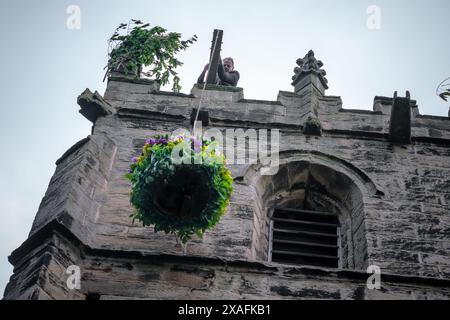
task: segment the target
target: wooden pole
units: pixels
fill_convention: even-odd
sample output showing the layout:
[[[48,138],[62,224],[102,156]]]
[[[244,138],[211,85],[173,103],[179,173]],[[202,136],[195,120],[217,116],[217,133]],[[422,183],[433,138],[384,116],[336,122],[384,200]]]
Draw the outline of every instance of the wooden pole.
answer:
[[[210,64],[209,71],[207,77],[206,83],[209,84],[216,84],[216,80],[219,62],[222,42],[223,34],[223,30],[219,30],[215,29],[213,35],[213,37],[210,58]]]

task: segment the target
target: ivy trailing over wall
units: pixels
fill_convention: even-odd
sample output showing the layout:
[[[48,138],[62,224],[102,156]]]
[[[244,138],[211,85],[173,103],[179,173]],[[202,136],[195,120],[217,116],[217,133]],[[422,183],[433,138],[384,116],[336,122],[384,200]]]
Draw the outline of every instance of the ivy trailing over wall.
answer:
[[[132,214],[133,220],[139,220],[146,226],[154,225],[155,232],[162,231],[175,234],[184,244],[195,234],[201,238],[206,230],[214,228],[224,214],[229,203],[233,191],[231,174],[225,165],[225,158],[216,151],[216,143],[189,137],[179,137],[173,138],[159,136],[152,139],[147,140],[140,157],[133,158],[127,178],[131,181],[132,185],[130,195],[130,200],[136,211]]]
[[[150,27],[149,23],[143,23],[142,21],[133,19],[129,24],[123,23],[118,26],[109,41],[109,60],[106,67],[107,71],[106,75],[110,75],[114,71],[130,74],[140,77],[142,72],[142,68],[150,66],[150,70],[144,75],[155,78],[163,85],[168,84],[171,78],[173,78],[173,91],[180,92],[181,86],[179,85],[180,79],[175,69],[184,64],[175,57],[181,50],[185,50],[198,39],[196,35],[186,40],[181,40],[181,34],[174,32],[167,32],[167,30],[159,26]]]

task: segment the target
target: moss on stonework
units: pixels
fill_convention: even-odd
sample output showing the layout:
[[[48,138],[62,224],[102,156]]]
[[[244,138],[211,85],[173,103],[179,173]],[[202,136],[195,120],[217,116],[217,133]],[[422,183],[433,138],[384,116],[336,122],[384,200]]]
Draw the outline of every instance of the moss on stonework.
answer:
[[[316,118],[309,116],[305,122],[303,128],[303,133],[307,135],[319,135],[319,137],[322,133],[322,127],[320,122],[318,118]]]

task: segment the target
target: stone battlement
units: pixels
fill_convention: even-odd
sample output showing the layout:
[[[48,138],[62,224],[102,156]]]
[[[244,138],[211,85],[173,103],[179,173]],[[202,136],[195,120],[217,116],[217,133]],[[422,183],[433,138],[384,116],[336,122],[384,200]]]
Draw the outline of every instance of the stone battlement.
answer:
[[[292,92],[280,91],[276,101],[248,100],[244,98],[244,90],[234,88],[230,89],[226,87],[218,89],[213,86],[206,89],[203,95],[202,110],[207,111],[212,126],[224,124],[247,127],[260,126],[302,130],[305,122],[310,114],[311,98],[306,95],[300,95]],[[137,82],[124,78],[115,78],[109,80],[104,97],[110,104],[115,113],[120,113],[125,106],[128,112],[135,110],[149,117],[163,117],[167,115],[167,122],[175,115],[189,119],[193,109],[198,108],[202,88],[195,84],[189,95],[160,91],[157,83],[151,81],[147,82]],[[378,96],[374,98],[373,111],[365,110],[344,109],[342,99],[336,96],[317,96],[317,116],[325,134],[336,132],[371,136],[388,137],[390,129],[391,112],[394,102],[394,97],[382,97]],[[440,143],[444,140],[450,140],[450,118],[435,116],[420,115],[419,109],[415,100],[411,100],[410,106],[411,118],[411,137],[413,141],[434,140]]]

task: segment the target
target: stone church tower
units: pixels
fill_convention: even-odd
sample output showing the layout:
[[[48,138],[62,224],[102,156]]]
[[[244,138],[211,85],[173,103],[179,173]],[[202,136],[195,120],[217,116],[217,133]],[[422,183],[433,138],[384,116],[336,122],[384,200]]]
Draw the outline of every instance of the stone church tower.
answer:
[[[184,249],[173,237],[132,222],[129,197],[130,185],[125,177],[131,158],[137,154],[147,138],[157,134],[170,133],[181,127],[189,129],[203,90],[196,84],[189,95],[161,91],[157,82],[120,76],[110,77],[104,96],[86,90],[79,97],[80,113],[93,123],[91,135],[75,144],[57,160],[55,172],[40,206],[28,238],[8,259],[15,269],[3,297],[8,299],[450,299],[450,118],[420,115],[417,103],[408,96],[375,97],[372,111],[343,109],[341,97],[326,95],[327,83],[322,63],[311,52],[297,62],[293,79],[294,92],[280,91],[276,101],[246,100],[242,88],[209,86],[203,94],[201,118],[204,130],[214,127],[222,131],[242,129],[248,137],[265,129],[279,133],[278,171],[273,175],[262,175],[260,163],[230,165],[234,180],[234,192],[227,212],[214,230],[207,232],[202,239],[193,238]],[[376,287],[376,279],[368,286],[368,278],[381,271],[380,288]],[[69,277],[80,275],[79,286],[70,286]]]

